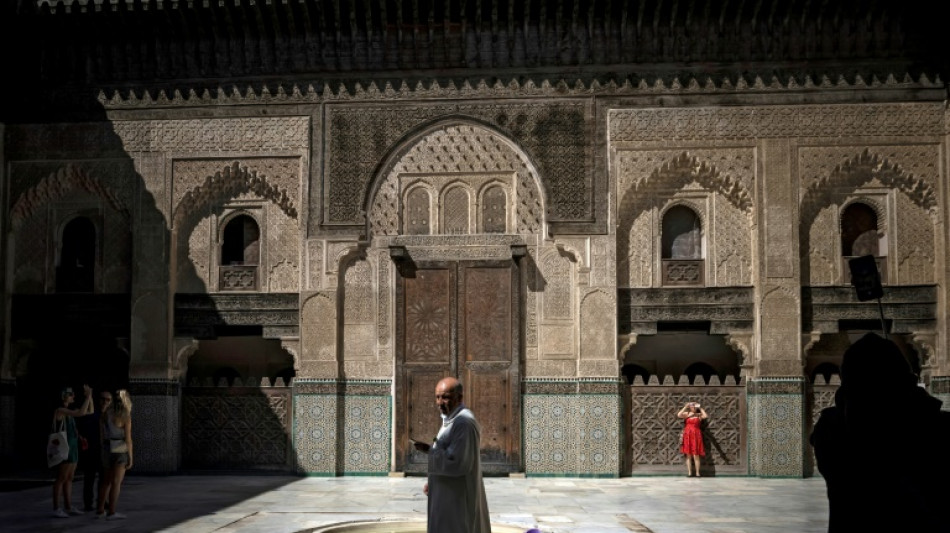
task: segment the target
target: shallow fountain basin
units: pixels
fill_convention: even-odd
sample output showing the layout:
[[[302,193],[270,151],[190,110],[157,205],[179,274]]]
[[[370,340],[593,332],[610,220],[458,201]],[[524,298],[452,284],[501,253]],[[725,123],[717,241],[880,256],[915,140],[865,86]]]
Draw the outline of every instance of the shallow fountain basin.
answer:
[[[426,533],[426,522],[422,520],[385,520],[381,520],[348,522],[319,527],[308,532],[310,533]],[[492,533],[524,533],[528,527],[494,524],[490,525]]]

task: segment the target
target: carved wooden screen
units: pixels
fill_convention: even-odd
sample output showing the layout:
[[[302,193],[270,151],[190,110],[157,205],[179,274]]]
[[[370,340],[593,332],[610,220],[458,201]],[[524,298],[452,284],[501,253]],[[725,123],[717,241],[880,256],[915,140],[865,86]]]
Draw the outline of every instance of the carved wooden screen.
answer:
[[[509,264],[461,263],[459,280],[460,308],[459,346],[460,376],[467,389],[465,402],[475,414],[481,424],[481,447],[483,472],[511,472],[520,464],[519,444],[520,440],[520,426],[517,415],[520,411],[518,390],[519,374],[517,337],[518,301],[514,271]]]
[[[746,393],[744,385],[695,385],[635,385],[630,387],[630,443],[628,460],[633,474],[678,473],[685,472],[684,457],[680,451],[680,441],[684,422],[676,417],[676,413],[689,401],[698,401],[709,415],[708,425],[704,431],[704,440],[706,455],[703,461],[703,471],[712,474],[732,473],[747,474],[746,427]]]
[[[412,473],[424,473],[427,468],[427,456],[412,449],[408,439],[431,441],[442,424],[434,400],[434,388],[440,378],[455,375],[464,383],[464,402],[474,412],[482,428],[481,442],[484,472],[510,472],[520,468],[520,426],[516,417],[520,411],[518,349],[516,330],[518,297],[515,279],[517,272],[509,262],[448,262],[422,264],[402,278],[397,296],[397,324],[398,338],[396,398],[397,406],[397,468]]]
[[[425,472],[427,468],[427,456],[412,449],[408,439],[431,443],[441,423],[434,399],[435,386],[442,377],[455,375],[454,347],[456,270],[454,264],[434,265],[429,268],[415,270],[411,276],[402,278],[402,291],[397,295],[400,311],[397,321],[401,352],[398,356],[397,375],[397,462],[408,472]]]
[[[182,396],[182,460],[184,469],[235,469],[293,471],[290,419],[292,398],[289,387],[185,387]]]

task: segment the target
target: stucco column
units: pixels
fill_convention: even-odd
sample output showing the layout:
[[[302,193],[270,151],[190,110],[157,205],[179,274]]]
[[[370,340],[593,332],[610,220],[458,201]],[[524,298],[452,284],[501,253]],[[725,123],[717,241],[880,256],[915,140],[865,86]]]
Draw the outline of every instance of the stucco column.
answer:
[[[788,139],[768,139],[759,142],[758,192],[759,200],[759,258],[756,287],[757,323],[757,353],[759,357],[748,387],[750,458],[750,474],[768,477],[797,477],[804,475],[804,459],[807,443],[804,436],[805,390],[801,358],[801,288],[798,242],[798,188],[795,167],[795,145]]]
[[[132,229],[133,241],[130,334],[128,348],[130,355],[130,376],[129,389],[133,403],[133,435],[136,470],[140,472],[174,472],[180,467],[180,439],[181,385],[176,374],[172,341],[174,334],[172,302],[175,287],[170,281],[176,263],[169,253],[171,238],[169,220],[170,207],[164,204],[167,197],[164,154],[158,153],[131,153],[142,189],[135,199]]]

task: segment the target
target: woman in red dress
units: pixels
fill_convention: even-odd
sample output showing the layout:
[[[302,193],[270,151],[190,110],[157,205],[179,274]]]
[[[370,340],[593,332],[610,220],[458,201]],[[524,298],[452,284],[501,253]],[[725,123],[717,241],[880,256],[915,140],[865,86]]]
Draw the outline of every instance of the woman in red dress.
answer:
[[[701,428],[701,424],[703,420],[707,419],[707,415],[698,402],[688,402],[677,414],[677,418],[684,419],[685,425],[683,430],[681,448],[682,453],[686,455],[686,461],[688,473],[688,477],[696,476],[700,478],[700,467],[701,457],[705,456],[705,452]]]

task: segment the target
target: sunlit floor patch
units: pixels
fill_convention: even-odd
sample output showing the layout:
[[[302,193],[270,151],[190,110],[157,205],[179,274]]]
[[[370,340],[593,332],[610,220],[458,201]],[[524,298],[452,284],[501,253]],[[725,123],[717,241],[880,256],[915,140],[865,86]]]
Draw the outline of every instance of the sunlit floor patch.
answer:
[[[299,533],[426,533],[426,522],[418,520],[407,521],[403,520],[388,520],[382,519],[371,521],[358,521],[335,524],[305,531]],[[491,527],[492,533],[523,533],[527,530],[522,526],[501,525],[493,523]]]

